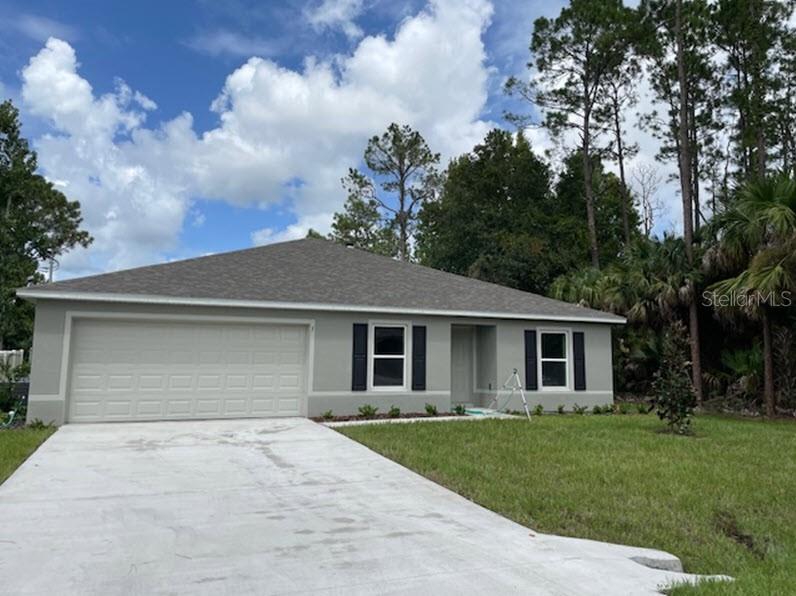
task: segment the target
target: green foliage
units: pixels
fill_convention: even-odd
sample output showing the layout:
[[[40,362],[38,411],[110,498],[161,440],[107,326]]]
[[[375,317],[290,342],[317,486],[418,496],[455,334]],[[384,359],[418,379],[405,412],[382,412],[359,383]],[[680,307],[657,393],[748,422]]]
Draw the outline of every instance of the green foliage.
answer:
[[[536,416],[542,416],[544,413],[544,408],[542,404],[537,404],[533,409],[532,415]]]
[[[621,402],[615,405],[615,413],[618,413],[622,415],[627,415],[631,413],[632,407],[630,403],[626,402]]]
[[[522,135],[515,136],[507,131],[493,130],[472,151],[453,160],[450,164],[439,200],[426,203],[421,211],[418,232],[417,254],[424,265],[525,290],[542,291],[552,278],[568,266],[567,257],[551,249],[554,245],[545,212],[550,206],[550,174],[546,165],[538,158]]]
[[[731,317],[739,312],[760,322],[763,341],[763,380],[766,414],[772,417],[776,412],[776,396],[772,331],[773,319],[784,315],[793,304],[793,296],[796,291],[796,178],[782,174],[748,182],[741,190],[737,199],[725,213],[717,217],[714,225],[719,241],[708,254],[709,262],[715,271],[726,274],[731,272],[736,274],[710,286],[713,300],[718,312]]]
[[[342,212],[335,213],[333,220],[330,238],[338,242],[378,254],[395,257],[398,251],[398,242],[393,224],[387,221],[380,211],[378,202],[374,199],[366,199],[359,193],[349,189],[349,195]],[[364,178],[358,180],[358,183],[366,183]]]
[[[438,415],[438,411],[436,406],[432,404],[428,403],[425,404],[425,409],[426,413],[430,416],[436,416]]]
[[[576,403],[573,406],[573,412],[578,415],[581,415],[585,414],[589,407],[585,406],[581,406]]]
[[[583,216],[586,209],[582,191],[582,166],[576,154],[567,160],[554,195],[550,186],[551,174],[548,168],[535,154],[525,137],[493,129],[473,151],[452,161],[439,200],[426,203],[421,212],[417,238],[417,252],[422,264],[531,292],[545,292],[556,277],[587,264],[589,257],[586,223]],[[606,262],[615,260],[622,244],[621,191],[618,178],[604,171],[601,162],[595,158],[593,180],[595,192],[599,199],[597,214],[602,259]],[[630,212],[634,228],[638,218],[634,209]],[[559,246],[568,246],[566,251],[558,250]]]
[[[39,430],[37,431],[43,430],[50,429],[54,428],[52,424],[47,424],[37,418],[27,424],[26,427],[32,430]]]
[[[637,402],[636,404],[637,412],[640,414],[644,414],[644,415],[648,414],[651,410],[650,411],[650,406],[644,402]]]
[[[781,327],[775,331],[773,344],[775,372],[775,383],[777,391],[777,403],[783,407],[796,409],[796,368],[793,364],[796,360],[796,341],[794,341],[794,331],[790,328]]]
[[[411,244],[418,212],[424,203],[434,199],[440,184],[440,176],[436,169],[440,155],[431,151],[420,133],[408,126],[392,123],[382,135],[370,137],[364,153],[364,162],[368,169],[366,174],[352,167],[342,181],[348,195],[345,211],[335,216],[332,238],[344,242],[351,242],[362,248],[408,260],[411,256]]]
[[[393,418],[397,418],[400,416],[401,412],[400,408],[395,406],[396,405],[392,405],[388,411],[388,417]]]
[[[559,414],[565,414],[566,412],[566,408],[564,404],[560,404],[557,408],[558,415]]]
[[[370,404],[364,404],[358,408],[359,415],[366,419],[371,419],[375,417],[377,413],[379,408],[374,406]]]
[[[554,20],[541,16],[534,23],[530,49],[534,59],[528,66],[536,71],[530,83],[511,76],[506,84],[506,91],[528,101],[544,114],[544,124],[553,137],[562,137],[565,131],[576,130],[579,141],[578,154],[582,167],[582,182],[579,190],[584,199],[587,233],[592,266],[600,268],[598,228],[596,221],[596,212],[600,205],[595,193],[592,169],[592,161],[598,152],[595,146],[596,139],[605,128],[600,116],[600,98],[624,61],[633,37],[632,11],[624,7],[621,0],[608,0],[601,2],[586,0],[571,0]],[[510,119],[527,124],[527,118],[510,115]],[[627,197],[620,192],[620,208],[627,204]]]
[[[321,416],[323,419],[328,421],[333,419],[334,417],[333,412],[331,409],[323,412]]]
[[[694,392],[689,373],[690,364],[685,355],[688,348],[687,337],[684,326],[679,322],[674,324],[664,333],[662,347],[662,362],[660,370],[656,373],[652,388],[653,392],[653,401],[658,417],[666,423],[671,431],[681,434],[689,434],[691,430],[691,421],[696,403]]]
[[[586,204],[583,189],[585,182],[583,161],[580,153],[571,153],[564,159],[559,177],[554,189],[556,198],[547,211],[548,226],[553,226],[554,235],[562,240],[577,259],[569,270],[589,265],[589,245],[587,224],[585,220]],[[601,268],[611,264],[623,253],[625,244],[622,211],[625,200],[619,178],[611,172],[606,171],[602,159],[593,155],[591,162],[592,191],[594,195],[596,230]],[[631,242],[641,237],[638,228],[640,218],[634,205],[627,205]]]
[[[0,411],[8,411],[13,410],[20,412],[24,415],[25,403],[14,396],[14,384],[27,377],[30,372],[30,366],[28,362],[24,362],[16,367],[12,366],[7,362],[0,362]]]
[[[603,407],[599,405],[594,405],[592,408],[592,414],[595,415],[599,415],[603,414]]]
[[[466,413],[466,408],[464,404],[456,404],[453,409],[454,413],[455,414],[459,416],[464,416]]]
[[[14,289],[43,281],[38,271],[39,263],[54,259],[75,246],[87,246],[92,238],[79,228],[82,221],[79,202],[69,200],[46,179],[37,173],[36,155],[22,136],[18,111],[9,100],[0,104],[0,349],[11,347],[29,349],[31,341],[33,306],[15,297]]]

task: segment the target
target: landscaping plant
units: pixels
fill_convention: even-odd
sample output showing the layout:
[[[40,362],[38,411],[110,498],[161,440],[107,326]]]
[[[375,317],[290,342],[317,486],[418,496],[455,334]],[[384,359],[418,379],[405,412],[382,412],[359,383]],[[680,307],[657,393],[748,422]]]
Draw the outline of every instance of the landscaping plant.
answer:
[[[400,408],[399,408],[394,405],[392,405],[388,411],[388,417],[393,418],[397,418],[400,416],[401,412]]]
[[[379,408],[375,407],[370,404],[364,404],[358,408],[359,413],[363,418],[367,419],[371,419],[375,417],[377,412]]]
[[[438,415],[438,411],[436,406],[432,404],[428,403],[425,404],[425,409],[426,413],[430,416],[436,416]]]
[[[684,325],[678,321],[666,331],[663,337],[661,369],[656,373],[652,386],[652,399],[657,414],[660,419],[666,422],[670,430],[679,434],[689,434],[691,430],[691,421],[696,403],[696,398],[689,374],[690,364],[685,355],[688,348],[688,341]]]

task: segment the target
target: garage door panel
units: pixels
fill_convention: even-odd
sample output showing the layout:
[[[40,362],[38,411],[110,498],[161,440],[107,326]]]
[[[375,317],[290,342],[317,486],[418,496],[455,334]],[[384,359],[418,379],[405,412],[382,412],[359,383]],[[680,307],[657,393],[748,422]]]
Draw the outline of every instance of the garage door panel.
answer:
[[[77,319],[73,325],[69,382],[69,419],[73,421],[130,420],[287,415],[299,415],[306,391],[306,330],[298,325],[203,323]]]
[[[252,412],[256,414],[267,415],[275,411],[275,401],[273,398],[269,399],[257,398],[253,398],[251,401],[251,408]]]

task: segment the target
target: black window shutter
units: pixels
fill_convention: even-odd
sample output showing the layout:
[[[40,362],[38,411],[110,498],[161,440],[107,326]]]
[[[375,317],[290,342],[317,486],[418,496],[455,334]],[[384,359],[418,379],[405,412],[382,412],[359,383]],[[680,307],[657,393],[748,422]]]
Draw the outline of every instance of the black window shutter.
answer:
[[[525,330],[525,389],[534,390],[538,390],[537,369],[537,355],[536,330]]]
[[[367,388],[367,342],[368,328],[367,324],[353,323],[353,343],[352,366],[352,391],[365,391]]]
[[[579,391],[586,390],[585,352],[584,332],[573,332],[573,347],[574,369],[574,390]]]
[[[412,326],[412,390],[426,390],[426,326]]]

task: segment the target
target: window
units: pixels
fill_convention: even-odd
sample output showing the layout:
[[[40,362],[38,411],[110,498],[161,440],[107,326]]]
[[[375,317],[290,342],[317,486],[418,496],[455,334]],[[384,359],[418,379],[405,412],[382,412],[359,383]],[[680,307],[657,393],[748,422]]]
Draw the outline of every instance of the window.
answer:
[[[568,332],[541,332],[539,336],[540,348],[541,387],[548,389],[568,389]]]
[[[371,335],[372,339],[371,370],[371,384],[373,388],[404,389],[406,384],[407,325],[373,325]]]

